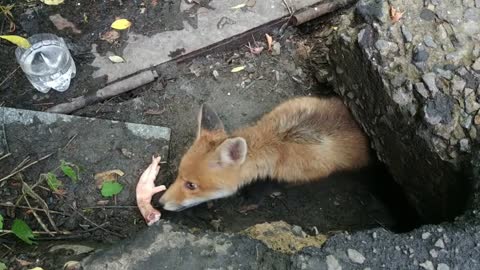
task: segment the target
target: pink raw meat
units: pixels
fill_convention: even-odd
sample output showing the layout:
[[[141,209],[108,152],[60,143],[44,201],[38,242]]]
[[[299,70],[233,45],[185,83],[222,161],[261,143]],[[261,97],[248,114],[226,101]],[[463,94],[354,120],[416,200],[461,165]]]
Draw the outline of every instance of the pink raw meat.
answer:
[[[153,224],[160,219],[161,213],[151,205],[151,200],[153,195],[159,192],[166,190],[166,188],[164,185],[156,186],[154,182],[159,172],[160,167],[159,164],[161,157],[155,158],[153,155],[152,162],[146,170],[144,171],[139,180],[136,189],[136,193],[137,205],[148,226]]]

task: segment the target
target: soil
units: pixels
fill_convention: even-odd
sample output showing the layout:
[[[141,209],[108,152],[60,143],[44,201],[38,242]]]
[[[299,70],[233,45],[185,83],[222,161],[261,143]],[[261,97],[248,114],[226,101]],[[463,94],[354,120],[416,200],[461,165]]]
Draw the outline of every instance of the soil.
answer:
[[[180,159],[194,138],[196,131],[196,115],[201,103],[206,102],[217,111],[228,131],[251,123],[283,101],[296,96],[313,95],[329,95],[333,92],[328,86],[318,83],[312,71],[325,59],[324,43],[334,21],[307,25],[308,35],[299,30],[289,29],[280,36],[273,37],[281,43],[281,54],[273,55],[265,50],[259,55],[253,55],[245,46],[236,50],[199,57],[188,63],[171,63],[156,67],[160,76],[156,81],[127,93],[77,111],[73,115],[169,127],[172,131],[168,164],[162,166],[159,182],[167,184],[174,180]],[[242,189],[237,195],[201,205],[178,213],[162,212],[162,218],[203,230],[238,232],[258,223],[281,220],[300,226],[309,234],[321,233],[328,234],[338,231],[354,231],[381,226],[396,231],[406,231],[417,225],[415,217],[388,173],[380,164],[357,172],[339,173],[317,183],[294,186],[276,183],[271,180],[260,181]],[[88,63],[92,60],[87,48],[98,39],[61,32],[70,38],[77,66],[78,73],[69,90],[63,94],[52,91],[47,94],[41,94],[33,89],[15,62],[14,47],[4,42],[0,42],[0,58],[2,63],[0,75],[0,102],[3,106],[42,111],[65,100],[102,87],[105,81],[91,81]],[[27,20],[20,6],[15,13],[20,33],[33,33],[39,30],[58,33],[46,15],[57,12],[78,26],[85,33],[93,33],[97,36],[106,31],[116,15],[125,15],[133,21],[136,15],[127,12],[140,9],[133,1],[100,1],[71,2],[68,8],[37,6]],[[131,237],[146,226],[136,209],[127,208],[123,209],[96,208],[83,213],[96,224],[109,223],[104,231],[99,229],[70,241],[93,241],[99,243],[113,242],[121,238],[111,233]],[[50,209],[67,214],[52,216],[61,230],[88,230],[82,217],[71,208],[73,202],[82,209],[96,204],[101,197],[91,194],[96,188],[91,180],[79,182],[63,199],[47,191],[41,191],[42,199],[51,202]],[[85,157],[98,157],[97,161],[107,159],[113,142],[105,136],[92,134],[87,147],[79,147],[80,151],[70,151],[67,158],[95,172],[108,169],[94,166],[96,159],[85,162]],[[31,261],[39,259],[47,265],[57,265],[54,256],[44,256],[42,248],[24,251],[25,245],[8,236],[0,238],[0,242],[12,250],[0,253],[0,260],[14,262],[16,257]],[[138,148],[135,139],[128,136],[118,143],[134,151],[138,160],[112,164],[107,168],[120,168],[138,176],[152,153]],[[40,147],[49,133],[39,132],[25,137],[26,152],[42,153]],[[41,230],[34,217],[25,210],[16,208],[16,214],[24,218],[33,230]],[[3,194],[8,193],[10,202],[19,194],[21,187],[12,182],[2,188]],[[117,201],[118,206],[134,205],[133,181],[125,192],[126,199]],[[149,34],[160,26],[146,23],[133,30]],[[71,131],[61,135],[59,140],[49,139],[49,143],[65,144],[75,132]],[[32,168],[30,181],[35,181],[33,176],[53,168]],[[175,17],[161,29],[173,29],[179,25]],[[246,67],[244,71],[232,73],[230,69],[242,65]],[[61,157],[55,157],[49,161],[50,166],[59,162]],[[90,126],[76,126],[78,130],[92,131]],[[90,23],[82,24],[85,13]],[[5,216],[6,208],[0,206],[0,213]],[[48,247],[58,242],[45,241]],[[110,48],[104,43],[105,50],[122,48]],[[8,165],[14,166],[17,160]]]

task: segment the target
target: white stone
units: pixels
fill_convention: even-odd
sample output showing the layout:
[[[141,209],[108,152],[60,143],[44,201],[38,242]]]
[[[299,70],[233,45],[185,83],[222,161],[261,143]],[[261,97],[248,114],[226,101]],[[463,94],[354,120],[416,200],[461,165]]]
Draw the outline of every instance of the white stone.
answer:
[[[361,253],[354,249],[348,249],[347,251],[348,257],[351,258],[349,259],[355,263],[362,264],[363,264],[365,260],[365,258]]]
[[[436,247],[443,249],[445,248],[445,245],[442,239],[441,238],[437,240],[434,245]]]
[[[428,239],[431,235],[431,233],[429,232],[424,232],[426,233],[422,233],[422,239],[424,240]]]
[[[428,260],[423,263],[420,263],[419,266],[427,270],[435,270],[432,262]]]
[[[449,266],[448,265],[443,263],[439,263],[437,266],[437,270],[450,270]]]
[[[337,260],[333,255],[329,255],[326,257],[326,261],[328,269],[329,270],[342,270],[342,268],[341,266]]]

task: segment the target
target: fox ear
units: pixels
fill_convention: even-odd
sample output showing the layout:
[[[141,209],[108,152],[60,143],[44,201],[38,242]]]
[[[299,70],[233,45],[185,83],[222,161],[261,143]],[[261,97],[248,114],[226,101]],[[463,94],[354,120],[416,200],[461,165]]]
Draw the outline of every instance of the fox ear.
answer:
[[[203,132],[210,132],[217,131],[224,132],[224,127],[223,123],[220,119],[216,113],[211,107],[206,104],[202,104],[198,115],[198,125],[197,138],[201,136]]]
[[[247,144],[245,139],[241,137],[236,137],[234,138],[226,139],[219,147],[218,145],[217,151],[219,155],[219,166],[239,165],[243,164],[245,161],[247,153]]]

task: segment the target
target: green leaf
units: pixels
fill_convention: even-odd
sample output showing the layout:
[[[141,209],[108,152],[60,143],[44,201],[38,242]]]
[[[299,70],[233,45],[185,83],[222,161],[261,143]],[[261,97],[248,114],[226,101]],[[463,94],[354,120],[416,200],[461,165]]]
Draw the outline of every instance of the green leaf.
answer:
[[[25,242],[30,245],[35,243],[32,241],[35,238],[31,229],[30,228],[23,220],[15,219],[12,228],[13,233],[19,238]]]
[[[120,183],[112,181],[107,181],[102,184],[101,192],[102,196],[106,197],[110,197],[114,195],[118,194],[123,190],[123,186]]]
[[[67,176],[75,183],[78,181],[78,177],[76,171],[72,168],[71,164],[66,162],[62,160],[61,163],[60,167],[63,173]]]
[[[54,191],[56,191],[63,185],[61,181],[59,181],[55,174],[54,174],[50,172],[46,174],[47,183],[50,188]]]
[[[8,269],[6,265],[2,262],[0,260],[0,270],[7,270]]]
[[[3,228],[3,223],[4,219],[2,215],[0,213],[0,230],[4,229]],[[0,269],[1,270],[1,267]]]

